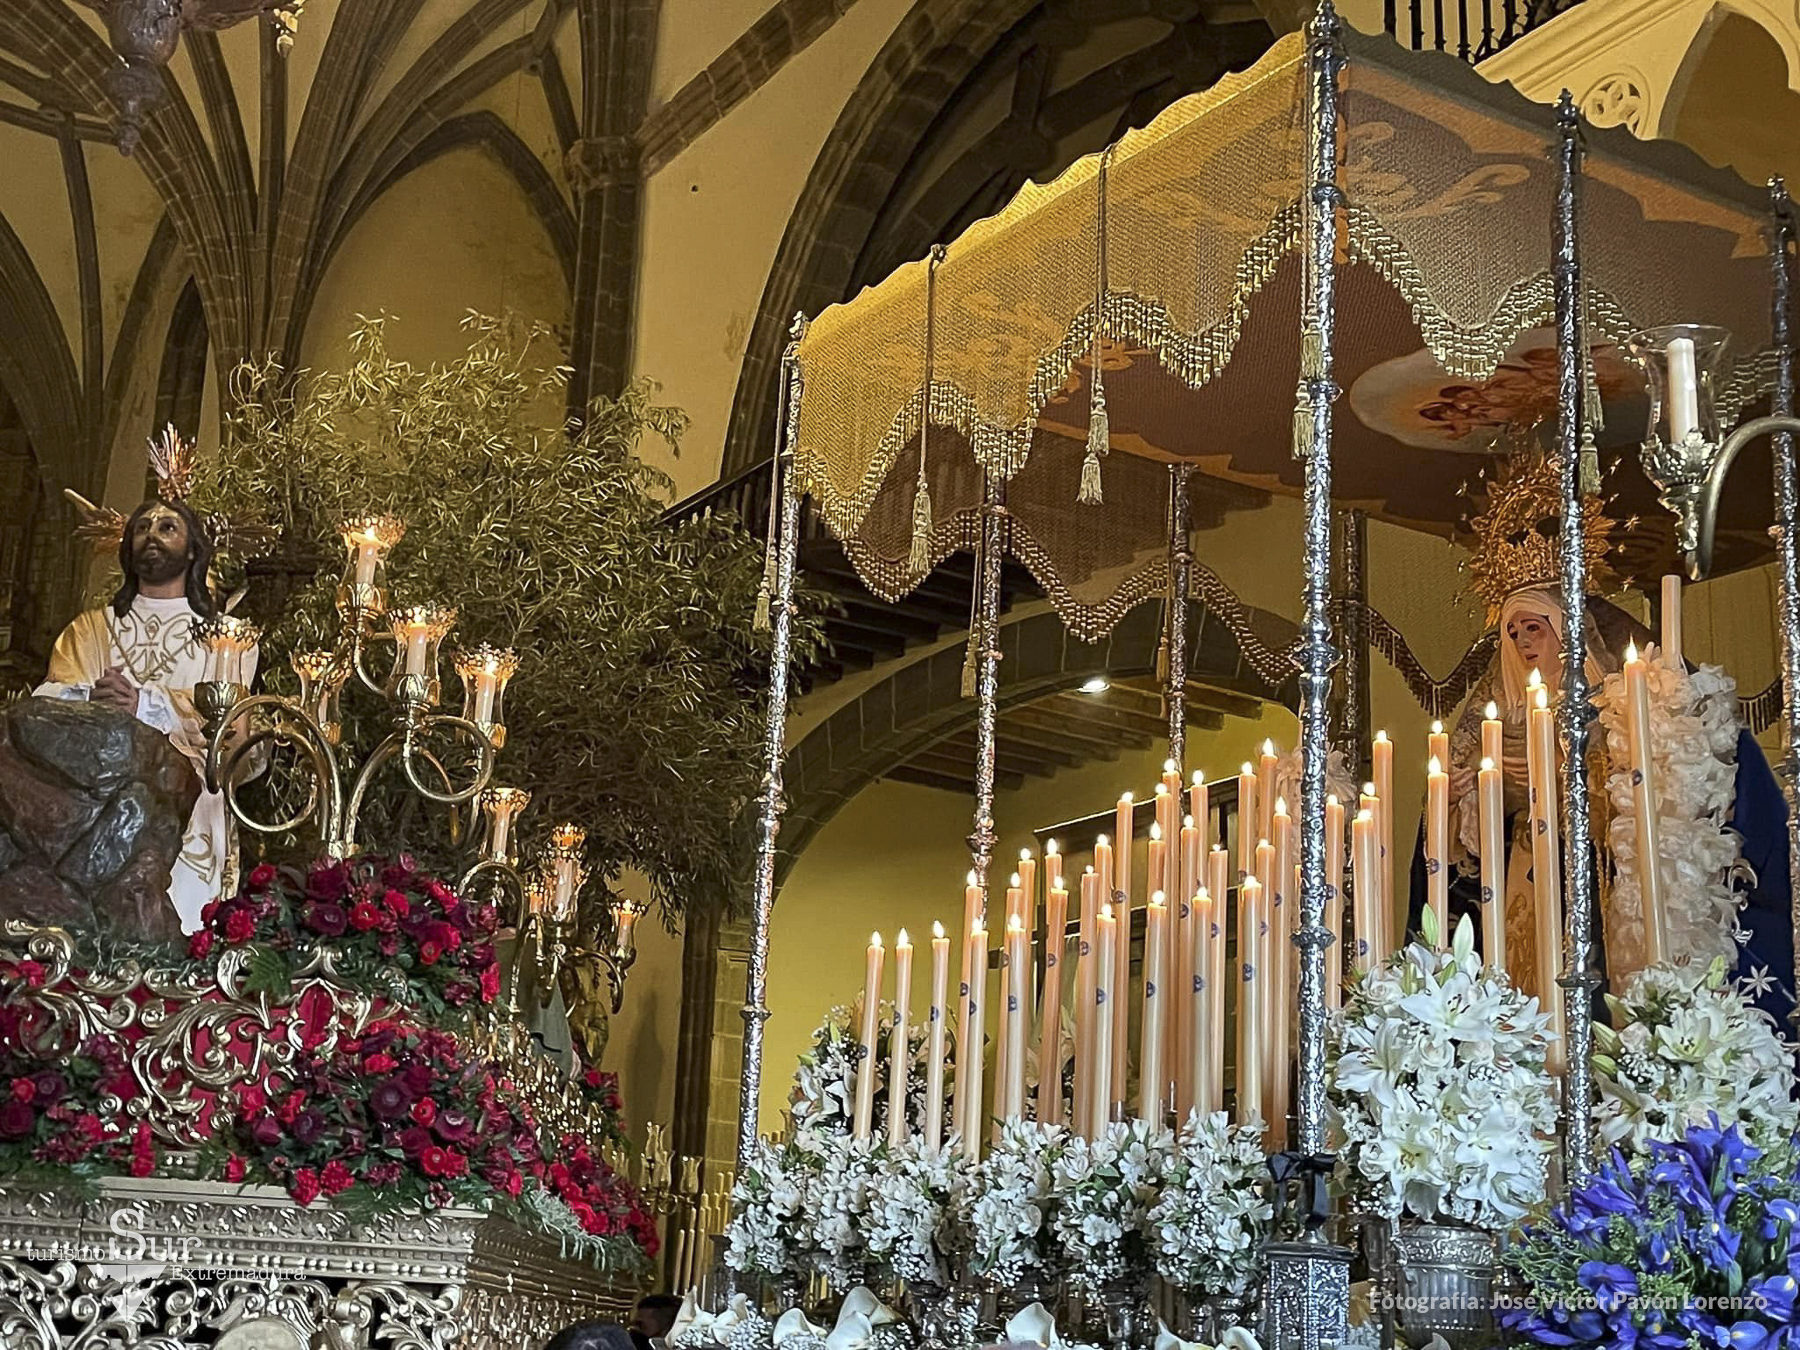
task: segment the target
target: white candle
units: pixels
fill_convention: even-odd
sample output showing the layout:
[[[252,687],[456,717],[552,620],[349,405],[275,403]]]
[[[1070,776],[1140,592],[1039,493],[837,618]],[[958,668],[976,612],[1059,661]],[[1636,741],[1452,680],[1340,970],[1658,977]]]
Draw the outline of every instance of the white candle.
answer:
[[[1199,832],[1191,816],[1185,818],[1180,833],[1180,862],[1172,928],[1175,958],[1170,979],[1174,1003],[1172,1019],[1174,1030],[1170,1043],[1173,1057],[1176,1121],[1185,1121],[1194,1104],[1198,1078],[1194,1071],[1195,1056],[1193,1049],[1197,1032],[1199,969],[1195,966],[1194,897],[1200,886]]]
[[[1209,791],[1202,771],[1196,770],[1193,775],[1192,784],[1189,790],[1189,803],[1188,810],[1200,832],[1201,844],[1200,851],[1203,856],[1209,851],[1212,843]]]
[[[1131,933],[1134,808],[1132,793],[1122,794],[1116,813],[1116,845],[1113,859],[1114,873],[1112,901],[1115,926],[1115,949],[1113,955],[1113,996],[1110,1001],[1112,1020],[1112,1041],[1110,1063],[1111,1104],[1122,1105],[1125,1097],[1129,1050],[1129,999],[1125,996],[1130,980],[1130,937]]]
[[[1192,901],[1190,959],[1192,975],[1188,996],[1191,1009],[1192,1030],[1187,1042],[1189,1091],[1188,1108],[1208,1113],[1216,1109],[1216,1094],[1212,1071],[1211,1041],[1224,1035],[1223,1027],[1214,1019],[1212,977],[1215,912],[1214,902],[1207,889],[1201,888]]]
[[[1374,794],[1371,840],[1377,872],[1372,881],[1379,889],[1378,903],[1373,912],[1380,924],[1374,936],[1383,944],[1382,960],[1391,944],[1387,940],[1391,930],[1392,917],[1396,908],[1393,773],[1393,745],[1384,731],[1377,731],[1372,749],[1372,779]]]
[[[1380,900],[1377,857],[1374,845],[1375,823],[1372,812],[1365,809],[1358,812],[1351,825],[1352,852],[1354,968],[1359,974],[1386,959],[1387,953],[1383,948],[1382,926],[1379,914]]]
[[[404,625],[403,632],[405,646],[404,673],[408,675],[426,675],[426,663],[432,628],[428,623]]]
[[[1663,661],[1671,670],[1684,669],[1682,616],[1682,578],[1677,574],[1667,574],[1661,578],[1661,644]]]
[[[1029,938],[1020,915],[1009,917],[1002,954],[1003,1021],[1006,1028],[1005,1053],[999,1085],[998,1114],[1003,1121],[1021,1118],[1024,1114],[1025,1080],[1026,1010],[1029,1003],[1024,981],[1029,969]]]
[[[949,956],[949,943],[941,923],[933,922],[931,1003],[929,1013],[929,1044],[924,1132],[926,1147],[934,1152],[943,1146],[944,1067],[946,1034]]]
[[[1060,874],[1047,893],[1044,947],[1044,979],[1041,995],[1038,1112],[1038,1121],[1057,1125],[1062,1122],[1062,1039],[1063,957],[1069,895],[1060,885]],[[1054,856],[1047,852],[1047,861]]]
[[[1345,832],[1345,810],[1338,797],[1328,794],[1326,803],[1325,898],[1325,925],[1333,940],[1326,950],[1325,995],[1328,1008],[1336,1009],[1341,1003],[1344,955],[1342,941]]]
[[[1504,757],[1504,728],[1495,702],[1489,701],[1485,706],[1481,729],[1481,758],[1492,760],[1497,769],[1503,767]]]
[[[1449,783],[1443,760],[1434,755],[1428,762],[1427,829],[1426,846],[1429,907],[1436,920],[1437,943],[1447,947],[1449,943],[1448,907],[1449,857],[1448,795]]]
[[[1165,974],[1165,957],[1167,946],[1167,921],[1166,896],[1159,890],[1150,896],[1146,911],[1142,1025],[1141,1029],[1139,1118],[1153,1124],[1162,1123],[1167,1083],[1164,1071],[1165,1027],[1165,1007],[1168,997]]]
[[[1081,878],[1080,886],[1075,999],[1075,1069],[1071,1102],[1071,1127],[1084,1133],[1089,1124],[1096,1020],[1096,942],[1100,889],[1098,876],[1091,866]]]
[[[491,722],[498,680],[497,672],[492,663],[485,663],[474,671],[473,720],[479,723]]]
[[[1230,876],[1229,856],[1221,843],[1208,852],[1208,891],[1212,899],[1207,999],[1208,1015],[1213,1030],[1207,1049],[1207,1079],[1213,1094],[1208,1110],[1219,1111],[1224,1105],[1224,1049],[1226,1030],[1226,1002],[1236,982],[1228,976],[1227,935]]]
[[[895,950],[895,1008],[891,1032],[888,1104],[887,1139],[892,1146],[902,1143],[907,1139],[906,1106],[910,1072],[910,1056],[908,1052],[911,973],[913,950],[907,930],[902,928],[898,935]]]
[[[1668,415],[1672,443],[1678,445],[1699,428],[1697,378],[1694,341],[1678,336],[1667,343]]]
[[[970,944],[972,977],[966,1022],[965,1043],[968,1054],[968,1101],[963,1113],[962,1151],[969,1160],[978,1161],[981,1155],[981,1141],[987,1119],[984,1107],[985,1028],[987,953],[987,929],[979,923],[971,933]]]
[[[1290,987],[1297,972],[1297,953],[1288,938],[1297,929],[1299,901],[1292,878],[1294,864],[1292,822],[1286,799],[1278,796],[1274,813],[1272,841],[1274,845],[1273,886],[1270,894],[1272,914],[1272,931],[1275,935],[1274,951]],[[1285,1043],[1280,1052],[1285,1053]]]
[[[1023,921],[1022,876],[1013,872],[1007,889],[1000,933],[1000,1014],[997,1019],[995,1056],[996,1074],[994,1089],[996,1140],[1000,1122],[1008,1117],[1005,1107],[1013,1048],[1012,1019],[1008,1012],[1008,1004],[1011,991],[1010,978],[1007,963],[1009,936],[1014,920]]]
[[[884,953],[881,938],[879,932],[873,934],[867,952],[864,998],[861,1028],[862,1053],[857,1078],[854,1121],[854,1134],[857,1139],[868,1139],[871,1134],[880,999]]]
[[[1478,773],[1478,801],[1483,948],[1484,964],[1498,972],[1506,969],[1505,943],[1504,822],[1502,773],[1493,758],[1483,758]]]
[[[1238,896],[1238,943],[1240,974],[1238,1008],[1237,1082],[1237,1123],[1245,1124],[1258,1117],[1263,1108],[1260,979],[1257,963],[1260,953],[1261,885],[1253,875],[1240,881]]]
[[[1428,740],[1428,761],[1434,758],[1447,769],[1450,763],[1449,744],[1449,737],[1443,723],[1438,720],[1433,720],[1430,725]]]
[[[1547,1052],[1547,1067],[1560,1074],[1565,1063],[1565,1000],[1556,983],[1562,962],[1562,930],[1560,828],[1557,788],[1557,750],[1552,714],[1539,672],[1532,670],[1529,681],[1532,703],[1528,713],[1528,775],[1532,840],[1536,961],[1540,1004],[1550,1016],[1550,1032],[1555,1038]]]
[[[359,586],[373,585],[376,569],[381,557],[381,546],[379,541],[362,534],[351,534],[348,541],[355,547],[354,583]]]
[[[1113,1094],[1111,1080],[1112,1064],[1111,1011],[1110,1004],[1114,999],[1114,972],[1117,947],[1117,925],[1112,905],[1103,903],[1097,912],[1095,943],[1095,1034],[1091,1067],[1092,1093],[1088,1108],[1087,1138],[1096,1138],[1103,1132],[1109,1119]]]
[[[1064,887],[1063,875],[1063,862],[1058,841],[1053,839],[1046,842],[1044,853],[1045,883],[1046,893],[1055,888]]]
[[[1152,821],[1147,852],[1146,883],[1146,898],[1160,891],[1167,893],[1160,881],[1166,877],[1169,848],[1169,837],[1159,821]]]
[[[1272,740],[1266,739],[1259,757],[1257,774],[1258,838],[1272,838],[1276,770],[1278,759]]]
[[[1238,779],[1237,825],[1237,864],[1239,881],[1255,874],[1255,846],[1259,837],[1258,830],[1257,785],[1255,769],[1247,762],[1242,765]]]
[[[1628,644],[1624,668],[1628,738],[1632,777],[1639,883],[1645,934],[1644,961],[1651,966],[1664,963],[1669,957],[1665,912],[1660,874],[1659,802],[1654,764],[1650,744],[1650,707],[1646,663],[1632,642]]]

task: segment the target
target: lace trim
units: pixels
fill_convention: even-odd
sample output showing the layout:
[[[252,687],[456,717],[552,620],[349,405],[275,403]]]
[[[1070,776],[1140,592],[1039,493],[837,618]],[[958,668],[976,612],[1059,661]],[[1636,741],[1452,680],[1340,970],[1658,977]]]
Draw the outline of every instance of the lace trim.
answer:
[[[1459,706],[1487,669],[1497,649],[1498,635],[1490,631],[1475,640],[1448,674],[1439,680],[1430,673],[1413,651],[1402,633],[1374,607],[1362,603],[1363,620],[1367,627],[1370,649],[1382,655],[1404,679],[1412,696],[1431,717],[1445,719]],[[1337,623],[1344,625],[1344,615],[1359,602],[1343,598],[1338,603]]]

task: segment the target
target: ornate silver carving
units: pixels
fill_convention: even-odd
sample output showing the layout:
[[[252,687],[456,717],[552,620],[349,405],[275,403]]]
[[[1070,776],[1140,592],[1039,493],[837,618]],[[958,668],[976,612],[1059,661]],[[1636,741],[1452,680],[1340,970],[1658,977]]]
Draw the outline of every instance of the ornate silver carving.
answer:
[[[1190,582],[1193,557],[1189,520],[1189,481],[1192,467],[1185,464],[1170,466],[1169,554],[1170,588],[1165,635],[1168,657],[1166,696],[1168,724],[1168,755],[1179,777],[1185,782],[1185,726],[1187,671],[1187,633]],[[1185,905],[1188,897],[1171,897]]]
[[[1800,523],[1800,486],[1797,482],[1793,435],[1783,432],[1772,437],[1775,517],[1773,531],[1778,551],[1782,710],[1783,784],[1788,810],[1790,890],[1796,955],[1800,958],[1800,699],[1796,699],[1796,682],[1800,680],[1800,541],[1795,534]],[[1776,365],[1771,410],[1776,416],[1791,417],[1794,413],[1794,384],[1791,315],[1792,272],[1788,253],[1795,237],[1792,205],[1785,183],[1779,177],[1771,181],[1771,329]]]

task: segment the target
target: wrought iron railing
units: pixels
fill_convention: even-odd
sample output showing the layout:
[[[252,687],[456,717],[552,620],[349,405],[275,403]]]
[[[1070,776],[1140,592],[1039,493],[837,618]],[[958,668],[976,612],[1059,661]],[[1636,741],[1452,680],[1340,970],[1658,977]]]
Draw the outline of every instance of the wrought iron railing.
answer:
[[[1449,0],[1385,0],[1384,29],[1401,44],[1417,51],[1451,51],[1467,62],[1479,62],[1498,53],[1557,16],[1575,7],[1581,0]]]

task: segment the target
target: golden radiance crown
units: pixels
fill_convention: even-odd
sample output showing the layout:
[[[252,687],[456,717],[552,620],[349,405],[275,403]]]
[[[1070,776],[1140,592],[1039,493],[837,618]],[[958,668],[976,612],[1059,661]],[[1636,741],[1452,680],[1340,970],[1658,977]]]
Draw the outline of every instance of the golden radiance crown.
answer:
[[[1466,522],[1470,533],[1469,590],[1485,602],[1488,623],[1497,623],[1505,599],[1519,590],[1560,585],[1560,538],[1564,504],[1556,462],[1536,452],[1516,453],[1473,494],[1482,510]],[[1601,594],[1617,588],[1619,581],[1611,561],[1617,522],[1605,512],[1609,501],[1597,494],[1582,495],[1588,591]]]

